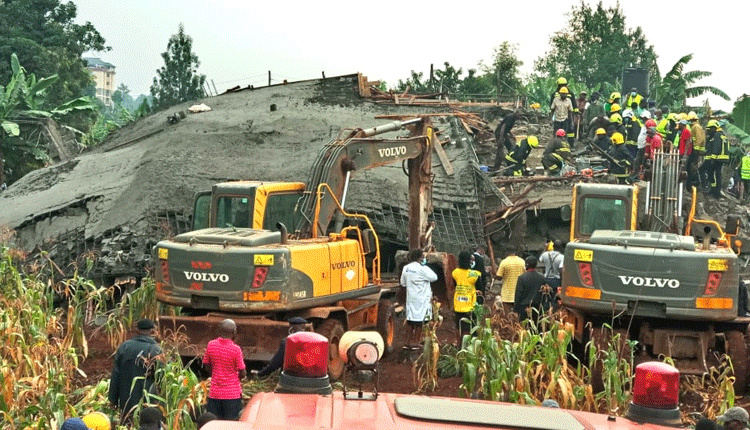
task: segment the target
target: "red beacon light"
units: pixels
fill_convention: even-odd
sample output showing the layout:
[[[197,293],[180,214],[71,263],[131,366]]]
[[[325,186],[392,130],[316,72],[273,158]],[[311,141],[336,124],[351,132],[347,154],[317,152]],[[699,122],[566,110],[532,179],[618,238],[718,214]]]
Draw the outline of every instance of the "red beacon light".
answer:
[[[286,337],[284,361],[279,381],[275,391],[281,393],[331,394],[332,390],[328,374],[329,340],[324,336],[311,332],[297,332]]]
[[[679,404],[679,371],[673,366],[660,362],[645,362],[636,367],[633,389],[633,397],[626,416],[630,420],[643,423],[644,422],[662,425],[680,427],[681,423]]]

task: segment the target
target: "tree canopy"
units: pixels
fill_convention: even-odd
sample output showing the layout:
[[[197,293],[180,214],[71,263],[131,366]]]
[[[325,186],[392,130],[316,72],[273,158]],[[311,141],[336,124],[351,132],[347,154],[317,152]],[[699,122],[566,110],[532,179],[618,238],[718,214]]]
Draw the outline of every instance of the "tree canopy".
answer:
[[[693,86],[697,81],[703,78],[711,76],[713,72],[705,71],[684,71],[687,64],[692,58],[694,54],[689,54],[680,58],[665,76],[653,85],[651,86],[656,88],[651,96],[657,100],[657,106],[667,106],[674,110],[678,110],[685,106],[687,98],[692,98],[701,96],[707,93],[713,94],[729,101],[730,97],[724,92],[718,88],[711,86]]]
[[[171,36],[167,46],[167,51],[161,54],[164,61],[164,66],[157,70],[157,74],[150,89],[154,100],[154,108],[165,108],[182,102],[199,98],[203,96],[203,85],[205,81],[205,75],[199,75],[196,70],[200,64],[197,55],[192,52],[192,38],[184,32],[184,28],[181,22],[177,34]]]
[[[567,14],[569,19],[564,28],[556,32],[550,39],[551,49],[535,62],[535,70],[543,75],[552,76],[562,76],[583,83],[589,88],[605,82],[611,83],[621,79],[623,67],[636,67],[648,69],[651,74],[657,73],[656,64],[656,56],[653,46],[649,44],[640,27],[633,29],[627,28],[623,11],[619,8],[619,4],[613,7],[604,8],[601,1],[594,7],[582,1]]]
[[[522,87],[519,69],[524,63],[517,58],[517,45],[505,41],[493,49],[492,63],[488,64],[480,63],[480,68],[483,72],[483,76],[497,89],[497,94],[516,94]]]
[[[77,13],[76,5],[71,2],[64,3],[59,0],[0,0],[0,59],[5,60],[15,53],[19,61],[29,73],[39,76],[58,76],[45,99],[46,108],[60,105],[64,102],[84,95],[86,88],[92,85],[93,80],[81,56],[85,51],[101,51],[110,50],[105,45],[105,40],[89,21],[82,25],[74,23]],[[9,63],[0,60],[0,82],[9,82],[14,74]]]

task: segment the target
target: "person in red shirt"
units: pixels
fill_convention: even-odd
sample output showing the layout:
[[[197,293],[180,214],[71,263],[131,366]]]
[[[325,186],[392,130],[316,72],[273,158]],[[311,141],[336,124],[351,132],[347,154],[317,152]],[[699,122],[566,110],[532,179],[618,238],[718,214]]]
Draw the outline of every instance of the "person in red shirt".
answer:
[[[647,160],[653,160],[653,155],[657,150],[661,150],[662,146],[662,141],[661,137],[654,127],[649,127],[647,130],[646,144],[645,153]]]
[[[215,415],[220,419],[229,420],[237,420],[242,408],[242,391],[241,382],[246,376],[246,369],[241,348],[233,341],[237,330],[236,323],[230,319],[225,319],[219,323],[219,337],[209,342],[202,361],[211,373],[211,381],[207,406],[207,410]]]
[[[680,137],[677,145],[679,153],[681,157],[686,157],[692,153],[692,145],[691,130],[687,127],[688,121],[686,120],[680,120],[678,124],[678,132]]]

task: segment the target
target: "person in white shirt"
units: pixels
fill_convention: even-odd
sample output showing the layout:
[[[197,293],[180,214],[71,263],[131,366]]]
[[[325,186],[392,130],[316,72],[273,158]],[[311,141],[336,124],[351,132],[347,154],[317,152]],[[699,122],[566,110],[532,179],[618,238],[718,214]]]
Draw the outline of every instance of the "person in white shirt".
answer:
[[[432,317],[432,306],[431,301],[432,297],[431,282],[436,282],[438,278],[434,271],[427,266],[423,251],[419,249],[409,251],[407,256],[408,264],[404,267],[400,279],[400,284],[406,288],[406,320],[410,330],[405,347],[418,348],[422,333],[422,327],[425,321]]]

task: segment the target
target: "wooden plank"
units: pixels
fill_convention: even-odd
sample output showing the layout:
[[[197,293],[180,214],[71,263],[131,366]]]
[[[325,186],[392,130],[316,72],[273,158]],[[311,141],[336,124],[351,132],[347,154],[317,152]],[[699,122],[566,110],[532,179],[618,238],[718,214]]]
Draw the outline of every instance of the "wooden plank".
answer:
[[[436,142],[433,146],[435,151],[437,154],[442,166],[443,166],[445,173],[449,176],[454,176],[454,169],[451,164],[444,149],[440,143]]]

